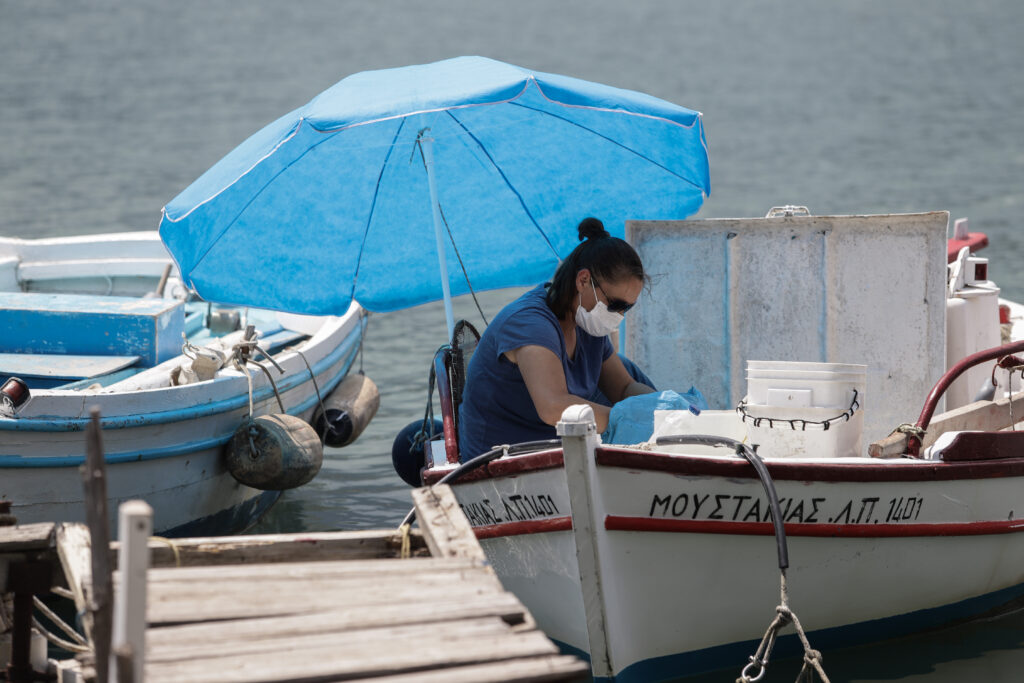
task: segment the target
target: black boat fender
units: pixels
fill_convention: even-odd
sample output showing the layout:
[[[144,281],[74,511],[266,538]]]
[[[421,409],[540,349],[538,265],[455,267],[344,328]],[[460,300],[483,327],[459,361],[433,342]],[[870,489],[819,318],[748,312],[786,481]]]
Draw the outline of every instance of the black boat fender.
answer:
[[[323,406],[316,409],[311,423],[327,447],[342,447],[351,444],[363,431],[379,409],[380,395],[376,384],[363,373],[349,374],[323,402]]]
[[[245,422],[237,429],[225,449],[225,459],[228,470],[239,483],[262,490],[283,490],[298,487],[312,480],[320,470],[323,460],[323,446],[317,433],[303,419],[287,414],[261,415]]]

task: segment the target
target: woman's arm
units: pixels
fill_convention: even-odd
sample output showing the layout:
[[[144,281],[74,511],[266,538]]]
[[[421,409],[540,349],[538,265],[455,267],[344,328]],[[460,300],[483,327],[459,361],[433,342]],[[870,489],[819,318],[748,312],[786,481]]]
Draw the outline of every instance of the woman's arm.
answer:
[[[655,389],[639,382],[635,381],[626,369],[618,355],[614,353],[603,362],[599,383],[599,387],[604,394],[615,403],[631,396],[652,393]]]
[[[528,345],[506,352],[506,356],[518,365],[532,400],[541,420],[550,425],[555,425],[566,408],[572,405],[585,404],[590,405],[594,412],[598,432],[606,431],[608,424],[609,408],[589,401],[569,393],[561,361],[556,354],[549,349],[538,345]]]

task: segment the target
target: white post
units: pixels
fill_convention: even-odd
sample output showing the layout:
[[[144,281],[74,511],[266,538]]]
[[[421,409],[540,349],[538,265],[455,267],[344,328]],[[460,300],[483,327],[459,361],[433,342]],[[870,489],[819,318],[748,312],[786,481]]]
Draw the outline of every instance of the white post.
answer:
[[[613,674],[612,658],[608,641],[606,613],[596,534],[599,527],[594,508],[594,457],[598,439],[593,411],[589,405],[573,405],[566,409],[556,427],[557,434],[561,437],[579,574],[587,625],[592,672],[594,678],[611,678]]]
[[[131,654],[133,670],[131,680],[135,683],[142,683],[145,654],[146,612],[147,593],[146,578],[149,561],[148,540],[152,533],[152,508],[142,500],[133,500],[123,503],[119,508],[118,539],[120,543],[118,558],[118,568],[120,579],[115,588],[112,642],[109,670],[113,681],[124,680],[119,674],[117,652],[124,652],[126,644]]]
[[[436,247],[437,249],[448,331],[448,340],[451,341],[454,328],[454,319],[449,282],[449,276],[446,259],[446,251],[443,232],[443,224],[438,197],[434,171],[433,138],[425,134],[420,138],[427,174],[428,184],[434,223]]]

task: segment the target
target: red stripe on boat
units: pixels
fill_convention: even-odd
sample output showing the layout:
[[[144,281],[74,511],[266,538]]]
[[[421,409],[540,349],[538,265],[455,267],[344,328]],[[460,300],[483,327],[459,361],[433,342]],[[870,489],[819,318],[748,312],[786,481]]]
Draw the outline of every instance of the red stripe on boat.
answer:
[[[864,524],[785,524],[786,536],[869,538],[902,537],[987,535],[1024,532],[1024,520],[950,523]],[[709,520],[685,520],[608,515],[605,519],[606,530],[682,533],[697,533],[774,536],[772,522],[736,522]]]
[[[556,518],[519,522],[515,522],[473,527],[473,531],[478,539],[483,539],[531,534],[572,530],[572,519],[568,516]]]

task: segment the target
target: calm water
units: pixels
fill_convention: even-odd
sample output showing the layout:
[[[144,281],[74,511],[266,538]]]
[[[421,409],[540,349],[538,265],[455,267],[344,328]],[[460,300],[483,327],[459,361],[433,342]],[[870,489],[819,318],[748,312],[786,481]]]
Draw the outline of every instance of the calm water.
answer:
[[[160,207],[248,135],[352,72],[473,54],[648,92],[704,112],[712,163],[712,196],[697,217],[758,216],[775,204],[804,204],[817,214],[946,210],[988,233],[1000,253],[991,270],[1008,297],[1024,299],[1024,237],[1016,224],[1024,202],[1024,4],[1011,0],[909,3],[884,0],[686,2],[641,0],[580,2],[440,0],[429,2],[310,1],[298,3],[210,0],[67,3],[54,0],[0,0],[0,235],[31,237],[157,228]],[[286,494],[257,532],[387,527],[397,523],[410,504],[406,487],[391,471],[389,456],[393,434],[423,413],[429,359],[446,334],[440,305],[373,317],[362,364],[382,389],[381,410],[357,445],[332,453],[315,483]],[[1018,681],[1024,668],[1024,618],[1011,617],[872,647],[826,653],[826,668],[833,681]],[[494,291],[480,297],[489,317],[516,293]],[[472,302],[459,301],[456,314],[478,321]],[[795,669],[784,664],[772,676],[791,681]],[[735,670],[698,680],[734,680],[742,661]]]

